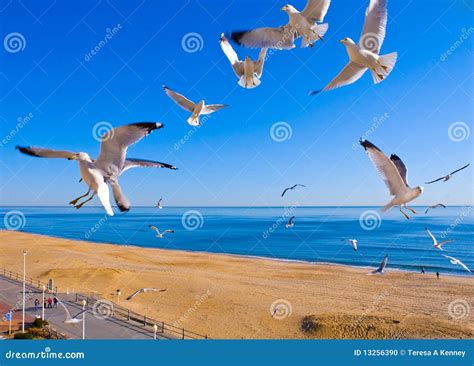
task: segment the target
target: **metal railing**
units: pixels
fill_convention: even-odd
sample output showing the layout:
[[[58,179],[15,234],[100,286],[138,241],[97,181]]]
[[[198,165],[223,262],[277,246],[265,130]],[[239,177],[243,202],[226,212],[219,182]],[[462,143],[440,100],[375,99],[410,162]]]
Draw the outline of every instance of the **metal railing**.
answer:
[[[84,300],[86,301],[87,307],[94,309],[97,302],[101,302],[105,304],[111,304],[111,312],[108,316],[127,323],[134,322],[144,327],[154,327],[155,325],[158,327],[157,334],[161,334],[164,336],[165,332],[171,334],[176,338],[185,339],[192,339],[196,340],[203,339],[209,339],[209,336],[193,332],[166,322],[154,319],[140,314],[120,305],[107,300],[85,295],[80,293],[74,292],[75,297],[74,301],[80,304]],[[23,279],[23,275],[15,272],[4,269],[0,269],[0,275],[6,278],[22,283]],[[31,287],[35,287],[42,290],[44,285],[47,290],[48,288],[48,284],[36,279],[30,277],[26,277],[26,284]],[[48,328],[51,334],[61,339],[68,339],[65,335],[59,333],[52,328]],[[59,294],[59,288],[54,285],[52,293]]]

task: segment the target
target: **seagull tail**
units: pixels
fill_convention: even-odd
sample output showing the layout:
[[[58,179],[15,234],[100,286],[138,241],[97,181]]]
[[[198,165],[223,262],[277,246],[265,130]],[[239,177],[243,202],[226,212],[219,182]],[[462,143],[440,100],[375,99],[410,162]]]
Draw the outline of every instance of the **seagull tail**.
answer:
[[[192,126],[199,126],[200,124],[200,120],[198,115],[198,117],[194,117],[192,116],[187,119],[188,124],[190,124]]]
[[[396,63],[397,59],[397,51],[392,53],[380,56],[378,60],[380,67],[376,69],[371,69],[371,73],[373,78],[374,83],[378,83],[385,79],[390,73],[394,67]]]
[[[258,78],[254,76],[251,81],[250,83],[247,83],[245,76],[246,75],[242,75],[239,80],[238,83],[241,87],[251,89],[256,87],[260,85],[261,83],[261,82]]]
[[[301,48],[306,48],[304,47],[311,46],[312,48],[313,43],[319,40],[323,41],[323,37],[327,31],[329,26],[328,23],[318,24],[315,25],[311,28],[312,34],[308,40],[306,37],[302,37],[301,46]]]

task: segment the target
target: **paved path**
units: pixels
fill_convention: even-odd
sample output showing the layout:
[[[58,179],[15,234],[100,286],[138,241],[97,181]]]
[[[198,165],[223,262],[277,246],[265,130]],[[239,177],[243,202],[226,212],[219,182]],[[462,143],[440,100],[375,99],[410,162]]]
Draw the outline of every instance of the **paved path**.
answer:
[[[86,328],[86,339],[149,339],[153,340],[153,331],[151,327],[146,327],[136,322],[112,318],[102,319],[98,319],[90,312],[86,312],[85,320]],[[76,325],[63,323],[66,317],[66,312],[59,304],[57,308],[49,309],[45,309],[45,318],[49,323],[51,327],[64,334],[69,338],[76,339],[82,339],[82,323],[74,324]],[[0,275],[0,302],[10,305],[12,309],[17,309],[14,315],[14,319],[17,318],[21,320],[22,300],[21,294],[22,288],[22,284],[18,282],[4,277]],[[34,301],[37,297],[41,303],[42,298],[42,294],[37,288],[26,286],[27,299],[26,306],[26,314],[30,317],[41,316],[41,306],[36,312],[34,306]],[[82,310],[82,306],[74,302],[75,296],[63,294],[59,294],[58,297],[67,308],[70,313],[73,317]],[[158,339],[162,339],[159,334],[157,334]],[[82,319],[82,314],[77,317]]]

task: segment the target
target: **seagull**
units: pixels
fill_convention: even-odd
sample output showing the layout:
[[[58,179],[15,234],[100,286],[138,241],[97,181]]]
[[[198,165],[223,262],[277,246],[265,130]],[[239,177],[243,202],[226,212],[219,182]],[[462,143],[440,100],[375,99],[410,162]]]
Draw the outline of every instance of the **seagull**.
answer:
[[[388,188],[391,195],[395,197],[387,204],[382,209],[383,213],[391,208],[391,207],[399,205],[400,207],[400,211],[407,219],[411,219],[402,209],[403,206],[415,214],[417,214],[415,210],[407,206],[406,204],[421,195],[423,191],[423,187],[418,186],[414,188],[410,188],[407,182],[407,169],[402,160],[397,155],[393,154],[389,158],[378,148],[370,142],[366,140],[360,140],[360,143],[367,152],[369,157],[376,169],[380,174]]]
[[[446,208],[446,206],[444,204],[440,203],[438,203],[438,204],[427,207],[425,211],[425,214],[427,214],[430,209],[432,209],[440,207]]]
[[[471,272],[471,270],[463,263],[458,259],[451,256],[448,256],[443,254],[443,256],[449,259],[451,263],[455,265],[459,265],[461,266],[469,272]]]
[[[174,166],[161,162],[130,158],[126,158],[128,147],[138,142],[155,130],[162,128],[164,124],[153,122],[141,122],[113,128],[101,136],[101,152],[95,161],[86,152],[75,152],[34,147],[15,147],[22,153],[36,157],[55,158],[65,158],[69,160],[77,160],[79,164],[80,175],[89,188],[86,193],[71,201],[70,204],[79,209],[97,195],[108,215],[114,215],[109,199],[109,183],[118,207],[122,212],[130,210],[130,203],[124,195],[118,182],[120,175],[130,168],[139,167],[148,167],[178,169]],[[92,195],[78,205],[79,200],[89,195],[92,190]]]
[[[425,228],[425,230],[426,230],[433,241],[433,247],[440,250],[444,250],[442,247],[443,245],[454,241],[455,240],[446,240],[439,242],[437,240],[429,229]]]
[[[197,103],[191,101],[182,95],[173,91],[166,86],[163,86],[165,93],[177,104],[182,108],[192,113],[190,117],[186,121],[192,126],[199,126],[201,123],[199,119],[200,115],[208,115],[228,106],[223,104],[215,104],[205,105],[204,99]]]
[[[302,187],[307,187],[304,185],[300,184],[296,184],[290,187],[286,188],[285,188],[281,195],[282,198],[288,190],[292,190],[299,186]]]
[[[380,50],[385,37],[387,18],[387,7],[386,0],[371,0],[366,11],[365,20],[361,36],[357,45],[351,38],[345,38],[339,41],[345,46],[349,57],[349,61],[339,74],[327,85],[321,90],[310,92],[310,95],[315,95],[322,91],[326,91],[351,84],[357,81],[369,69],[372,75],[373,81],[376,84],[384,80],[391,72],[397,60],[397,52],[384,55],[380,55]]]
[[[163,208],[161,204],[162,200],[162,198],[160,198],[156,206],[158,209],[162,209]]]
[[[328,10],[331,0],[308,0],[304,9],[300,12],[290,4],[284,6],[280,9],[288,14],[289,19],[288,24],[278,27],[264,27],[251,30],[232,32],[231,39],[240,45],[245,47],[256,48],[291,49],[295,47],[294,41],[300,37],[302,38],[301,47],[303,48],[308,46],[313,47],[316,40],[322,40],[324,35],[328,29],[328,24],[314,24],[317,22],[322,22]]]
[[[76,318],[80,315],[88,311],[87,309],[83,310],[82,310],[73,317],[71,317],[70,313],[66,306],[64,305],[62,301],[58,299],[58,303],[61,305],[64,310],[66,317],[64,321],[63,322],[67,324],[77,324],[83,321],[83,319]]]
[[[165,233],[174,233],[174,230],[167,229],[162,233],[161,234],[159,230],[156,226],[152,225],[148,225],[149,228],[155,231],[156,231],[157,235],[155,236],[158,238],[163,238]]]
[[[224,34],[221,34],[220,44],[223,51],[231,64],[235,74],[239,78],[238,85],[244,88],[255,88],[261,84],[260,78],[261,78],[267,50],[266,48],[262,48],[259,54],[258,60],[254,61],[247,55],[244,61],[239,60],[238,56],[228,41]]]
[[[377,269],[368,273],[369,274],[384,274],[384,270],[388,262],[388,255],[385,255],[384,259],[382,261]]]
[[[434,180],[429,182],[425,182],[425,184],[431,184],[435,182],[443,180],[441,181],[445,182],[448,181],[452,176],[453,175],[458,172],[466,168],[470,165],[470,163],[452,172],[447,175]]]
[[[355,239],[348,239],[347,241],[351,244],[352,248],[357,252],[358,248],[358,241]],[[345,239],[340,240],[342,241],[346,241]]]
[[[286,225],[285,223],[285,227],[288,229],[293,227],[294,225],[293,220],[295,217],[296,216],[291,216],[293,217],[290,217],[287,223]]]
[[[136,296],[142,293],[145,293],[151,291],[159,292],[163,292],[167,290],[165,289],[147,288],[142,288],[136,291],[126,298],[126,300],[130,300]]]

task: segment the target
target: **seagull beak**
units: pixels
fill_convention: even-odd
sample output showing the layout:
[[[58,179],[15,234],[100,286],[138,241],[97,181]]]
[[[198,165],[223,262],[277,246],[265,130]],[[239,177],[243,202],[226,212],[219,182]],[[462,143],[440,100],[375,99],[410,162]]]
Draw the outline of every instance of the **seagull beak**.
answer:
[[[78,159],[77,155],[73,155],[69,157],[68,156],[68,160],[77,160]]]
[[[341,43],[344,43],[344,40],[343,39],[338,41]]]
[[[284,6],[279,10],[284,11],[286,10],[286,6]]]

